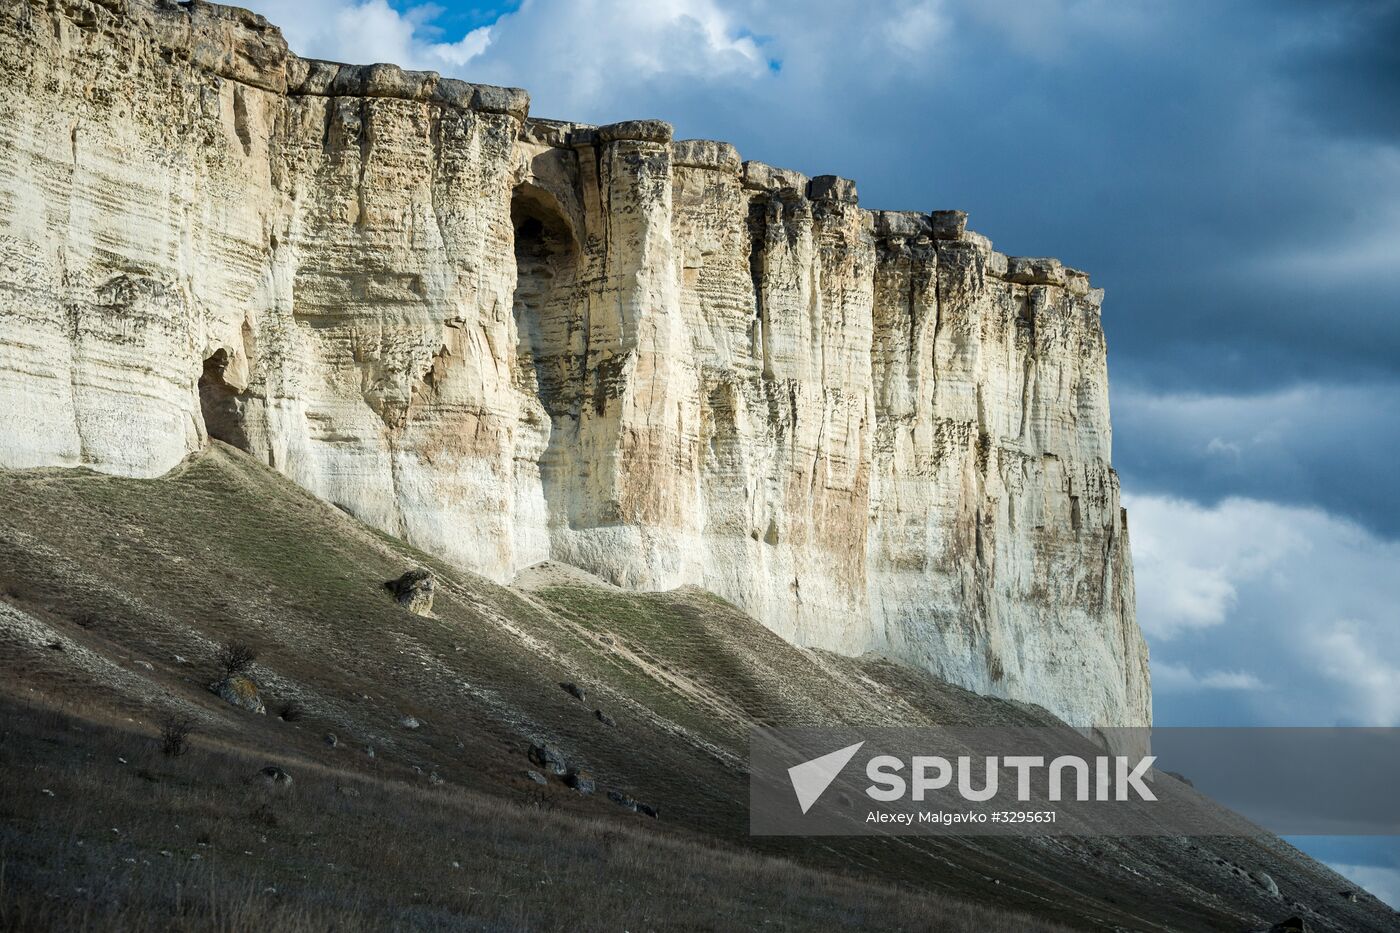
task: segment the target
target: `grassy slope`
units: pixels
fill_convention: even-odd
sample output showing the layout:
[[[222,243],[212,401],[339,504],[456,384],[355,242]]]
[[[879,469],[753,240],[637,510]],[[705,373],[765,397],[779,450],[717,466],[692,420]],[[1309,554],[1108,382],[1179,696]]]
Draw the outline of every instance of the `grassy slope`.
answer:
[[[657,832],[609,812],[581,815],[560,812],[546,792],[509,802],[452,786],[405,782],[335,762],[319,765],[277,753],[255,754],[208,739],[180,758],[163,757],[156,739],[128,722],[75,717],[4,700],[0,708],[11,723],[0,746],[0,761],[9,777],[0,789],[5,854],[0,859],[0,929],[202,930],[563,929],[583,930],[912,929],[1032,931],[1050,928],[998,910],[825,872],[680,833]],[[275,791],[248,777],[272,761],[296,772],[291,789]]]
[[[1370,901],[1348,906],[1334,897],[1341,880],[1283,845],[1224,840],[1202,847],[1166,840],[763,840],[746,836],[745,732],[751,723],[1050,723],[1044,711],[982,698],[893,664],[793,649],[729,605],[699,590],[644,595],[570,583],[516,591],[458,572],[334,510],[243,455],[218,446],[160,481],[126,480],[75,472],[0,473],[0,666],[14,721],[1,748],[9,791],[0,810],[8,900],[31,911],[40,887],[59,884],[79,847],[114,858],[126,837],[99,831],[91,789],[110,786],[114,812],[130,813],[146,795],[155,814],[186,805],[203,814],[204,832],[219,858],[194,860],[212,893],[197,910],[291,911],[277,923],[315,928],[341,911],[394,909],[401,924],[430,926],[472,916],[490,928],[559,927],[581,909],[585,928],[1016,928],[987,918],[959,926],[949,898],[983,901],[1076,925],[1152,929],[1236,929],[1295,913],[1215,862],[1267,869],[1324,929],[1381,929],[1394,918]],[[307,711],[295,724],[235,711],[206,692],[218,644],[236,637],[262,647],[256,673],[272,712],[292,700]],[[524,777],[528,744],[551,741],[609,786],[661,808],[654,822],[554,784],[542,789]],[[416,564],[439,575],[435,619],[414,617],[391,602],[381,584]],[[276,801],[266,851],[249,843],[266,791],[241,783],[266,758],[297,775],[295,790]],[[173,712],[197,719],[196,752],[173,764],[152,752],[153,724]],[[170,897],[172,870],[124,873],[156,910]],[[334,871],[309,868],[302,839],[314,836],[339,850]],[[188,850],[191,830],[154,829],[140,850]],[[271,901],[260,893],[267,878],[293,878]],[[587,704],[558,688],[567,679],[588,688]],[[358,799],[335,794],[337,784],[365,782]],[[64,814],[62,825],[88,827],[55,832],[45,806]],[[77,720],[17,711],[66,708]],[[592,715],[600,707],[618,721],[609,728]],[[416,731],[398,725],[407,714],[423,721]],[[920,893],[892,898],[888,884]],[[375,857],[379,838],[397,854]],[[442,827],[471,826],[459,839]]]

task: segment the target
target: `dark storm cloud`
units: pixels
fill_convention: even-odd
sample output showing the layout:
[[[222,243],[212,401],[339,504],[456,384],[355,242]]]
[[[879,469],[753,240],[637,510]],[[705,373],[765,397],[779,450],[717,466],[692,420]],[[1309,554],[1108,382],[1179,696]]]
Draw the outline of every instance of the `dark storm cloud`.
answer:
[[[1390,0],[1311,0],[1294,4],[1294,13],[1316,24],[1311,43],[1300,50],[1284,71],[1292,78],[1296,95],[1322,127],[1364,138],[1392,141],[1400,140],[1400,4]]]
[[[1241,395],[1167,395],[1114,387],[1114,462],[1136,492],[1187,495],[1200,502],[1213,503],[1232,495],[1296,505],[1315,505],[1390,538],[1400,538],[1400,508],[1394,486],[1396,464],[1400,462],[1400,387],[1386,383],[1349,386],[1302,385],[1280,391]]]

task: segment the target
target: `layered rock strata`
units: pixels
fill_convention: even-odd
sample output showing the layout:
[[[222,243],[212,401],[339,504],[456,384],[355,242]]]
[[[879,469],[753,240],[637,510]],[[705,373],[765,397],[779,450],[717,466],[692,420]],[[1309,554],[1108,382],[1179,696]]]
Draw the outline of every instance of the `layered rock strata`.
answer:
[[[1056,260],[1004,257],[957,212],[872,212],[859,207],[853,182],[744,162],[727,143],[673,140],[669,124],[645,120],[598,127],[529,118],[527,94],[382,65],[356,67],[298,58],[262,17],[209,3],[160,0],[5,0],[0,18],[0,467],[77,466],[136,476],[161,475],[214,436],[256,455],[323,498],[454,563],[501,581],[544,559],[566,562],[629,588],[705,587],[735,602],[792,642],[848,653],[883,651],[978,691],[1039,703],[1077,725],[1145,724],[1151,718],[1145,648],[1135,622],[1127,527],[1112,466],[1101,292]]]

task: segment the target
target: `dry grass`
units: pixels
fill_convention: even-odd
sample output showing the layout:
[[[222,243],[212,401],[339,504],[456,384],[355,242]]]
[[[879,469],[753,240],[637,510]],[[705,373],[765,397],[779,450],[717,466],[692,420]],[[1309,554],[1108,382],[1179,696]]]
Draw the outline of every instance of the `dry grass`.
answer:
[[[6,708],[0,818],[5,911],[0,927],[353,928],[368,916],[370,926],[549,929],[568,925],[579,908],[602,929],[893,928],[950,930],[968,900],[1094,929],[1207,930],[1268,927],[1280,906],[1215,869],[1215,855],[1267,870],[1283,887],[1337,920],[1328,930],[1383,930],[1395,925],[1367,905],[1336,904],[1337,878],[1281,843],[1212,842],[1187,849],[1170,839],[1068,840],[882,838],[776,839],[748,835],[746,733],[752,723],[1048,724],[1045,711],[974,695],[902,666],[795,649],[726,603],[698,591],[643,595],[550,580],[525,593],[459,572],[342,514],[249,458],[218,446],[166,477],[142,482],[67,470],[0,473],[0,694],[79,715],[31,726],[28,711]],[[234,709],[206,689],[223,674],[216,655],[230,641],[259,646],[255,678],[268,715]],[[548,742],[598,778],[598,793],[585,799],[554,781],[542,788],[523,777],[528,747]],[[433,620],[403,610],[381,584],[419,565],[437,575]],[[160,755],[159,724],[174,715],[194,722],[191,751],[177,758]],[[297,780],[290,794],[273,798],[242,780],[267,763],[286,768]],[[661,820],[644,819],[606,800],[610,790],[661,808]],[[563,681],[587,688],[587,705],[558,688]],[[355,785],[360,797],[338,795],[336,784]]]
[[[1020,931],[1061,929],[996,910],[824,872],[693,838],[657,835],[610,819],[587,818],[452,789],[429,788],[200,742],[178,760],[162,755],[160,737],[127,727],[4,702],[0,707],[7,724],[0,752],[0,929],[125,930],[742,930],[746,929]],[[280,791],[249,777],[271,762],[293,772],[294,786]]]
[[[187,718],[169,717],[162,726],[160,734],[162,754],[168,757],[178,757],[184,754],[189,748],[189,738],[193,728],[193,722]]]

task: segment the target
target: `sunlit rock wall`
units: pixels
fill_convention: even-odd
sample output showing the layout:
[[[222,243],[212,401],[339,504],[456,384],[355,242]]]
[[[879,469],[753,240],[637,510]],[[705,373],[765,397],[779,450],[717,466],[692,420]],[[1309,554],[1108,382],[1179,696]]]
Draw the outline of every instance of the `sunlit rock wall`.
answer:
[[[1080,726],[1149,721],[1146,650],[1135,623],[1127,528],[1112,467],[1101,293],[1059,262],[1003,257],[956,212],[867,212],[849,181],[744,163],[726,143],[672,140],[670,126],[653,120],[594,127],[528,118],[527,95],[385,66],[353,67],[296,58],[263,18],[230,7],[145,0],[6,0],[0,18],[0,467],[80,466],[138,476],[160,475],[213,436],[241,447],[364,520],[499,581],[544,558],[567,561],[631,588],[701,585],[734,601],[791,641],[844,652],[883,651],[970,687],[1042,704]]]

